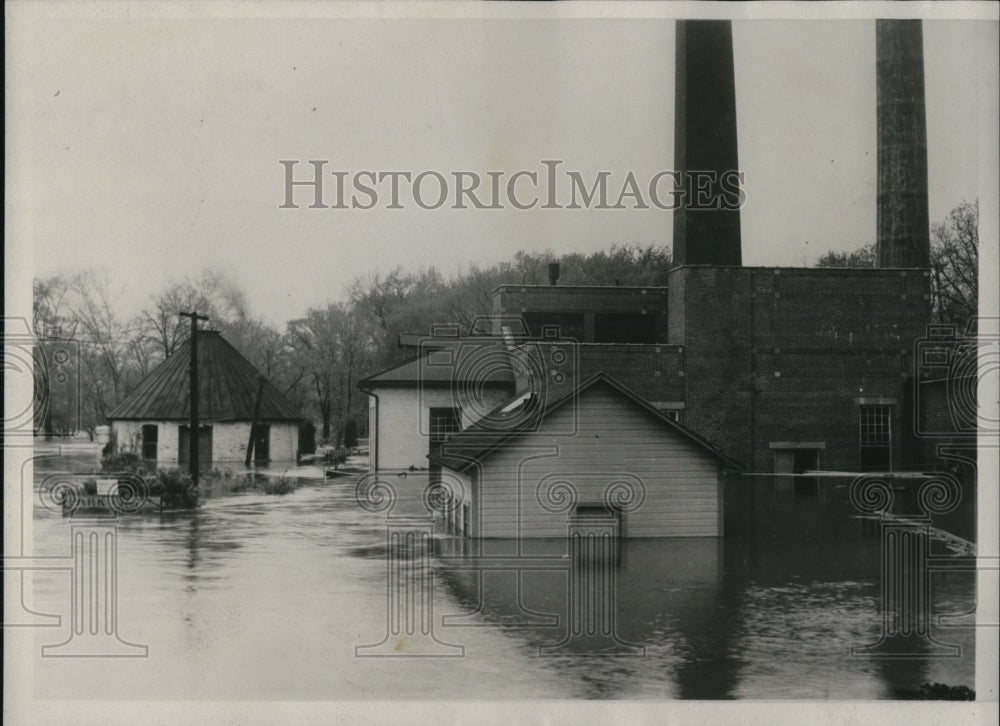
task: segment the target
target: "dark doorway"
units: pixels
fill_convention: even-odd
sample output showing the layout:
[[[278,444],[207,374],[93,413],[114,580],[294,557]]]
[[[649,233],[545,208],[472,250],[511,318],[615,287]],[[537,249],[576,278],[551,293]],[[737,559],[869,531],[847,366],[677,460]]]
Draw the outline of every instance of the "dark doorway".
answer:
[[[158,450],[158,426],[154,424],[142,425],[141,431],[142,441],[142,455],[148,469],[155,470]]]
[[[436,484],[441,482],[441,466],[432,459],[440,453],[443,444],[452,436],[461,430],[461,408],[438,408],[430,408],[429,447],[429,454],[431,458],[429,466],[429,484]]]
[[[199,430],[198,449],[199,470],[204,472],[211,468],[212,456],[212,426],[202,426]],[[190,426],[182,425],[179,430],[178,463],[182,469],[188,470],[190,463]]]
[[[819,468],[819,451],[815,449],[796,449],[794,453],[793,468],[794,473],[798,474]],[[818,478],[814,476],[795,476],[794,481],[794,491],[796,496],[813,497],[818,496]]]
[[[257,424],[253,429],[254,448],[253,452],[254,462],[261,463],[270,461],[270,425],[266,424]]]
[[[892,408],[887,405],[864,405],[859,408],[859,463],[862,471],[871,472],[888,472],[892,470]]]

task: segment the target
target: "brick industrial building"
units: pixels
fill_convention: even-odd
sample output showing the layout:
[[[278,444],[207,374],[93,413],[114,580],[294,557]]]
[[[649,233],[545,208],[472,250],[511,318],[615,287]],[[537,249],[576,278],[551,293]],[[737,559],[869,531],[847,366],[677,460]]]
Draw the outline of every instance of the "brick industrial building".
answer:
[[[825,269],[684,265],[670,271],[667,288],[564,288],[556,286],[504,286],[494,291],[494,311],[497,321],[523,314],[532,335],[541,337],[544,329],[574,338],[581,378],[603,371],[609,374],[754,471],[791,471],[795,469],[896,470],[919,464],[912,429],[914,343],[925,335],[929,312],[929,278],[926,269]]]
[[[395,435],[380,414],[405,392],[412,410],[406,425],[430,421],[411,448],[409,467],[446,468],[461,477],[471,503],[459,515],[463,532],[512,531],[539,483],[525,479],[517,458],[496,455],[505,448],[566,441],[570,459],[550,462],[535,478],[558,471],[570,480],[590,477],[599,463],[579,454],[576,437],[583,430],[596,441],[616,432],[602,425],[601,416],[630,421],[637,432],[647,432],[624,411],[631,401],[679,425],[678,431],[749,472],[778,474],[923,470],[936,466],[934,440],[918,438],[920,421],[947,417],[948,396],[922,379],[915,357],[930,322],[929,242],[921,28],[918,21],[878,21],[878,269],[829,269],[742,266],[739,209],[680,208],[674,212],[674,265],[663,288],[558,286],[558,264],[550,266],[551,286],[504,285],[494,290],[491,322],[480,327],[482,339],[432,335],[422,341],[420,356],[406,366],[415,371],[438,355],[446,361],[433,378],[411,377],[409,393],[390,387],[392,370],[361,382],[372,398],[373,449],[390,449]],[[731,28],[725,21],[678,21],[675,161],[682,178],[691,170],[723,172],[737,167]],[[685,480],[684,464],[671,457],[659,432],[634,439],[616,437],[613,451],[593,444],[621,466],[659,456],[653,487],[672,487]],[[571,400],[584,382],[603,376],[622,396],[595,409],[578,400],[574,413],[547,420],[546,404]],[[724,493],[708,486],[680,488],[680,499],[669,499],[671,511],[718,516],[717,534],[722,534]],[[775,491],[816,492],[819,478],[775,477]],[[682,516],[649,534],[688,534]],[[442,369],[453,383],[451,409],[440,401]],[[519,504],[486,514],[476,508],[497,499]],[[477,365],[475,350],[485,350],[496,364]],[[399,463],[374,460],[372,468],[391,468]],[[933,399],[940,410],[935,414],[920,407]],[[553,433],[555,420],[568,430]],[[508,401],[492,407],[501,393]]]

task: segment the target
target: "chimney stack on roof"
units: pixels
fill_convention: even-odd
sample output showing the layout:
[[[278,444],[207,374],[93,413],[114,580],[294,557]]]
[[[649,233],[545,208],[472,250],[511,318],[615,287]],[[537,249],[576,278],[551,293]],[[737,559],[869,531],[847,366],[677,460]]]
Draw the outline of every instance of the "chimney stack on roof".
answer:
[[[673,249],[674,264],[741,265],[740,209],[717,209],[713,204],[693,199],[691,192],[701,191],[709,201],[723,197],[722,177],[725,173],[738,171],[737,137],[732,29],[730,21],[700,20],[677,20],[676,25],[675,146],[674,166],[679,175],[680,206],[674,210]],[[692,172],[709,172],[695,177]]]
[[[876,20],[877,89],[877,265],[881,268],[929,268],[929,229],[927,151],[922,31],[921,20]]]

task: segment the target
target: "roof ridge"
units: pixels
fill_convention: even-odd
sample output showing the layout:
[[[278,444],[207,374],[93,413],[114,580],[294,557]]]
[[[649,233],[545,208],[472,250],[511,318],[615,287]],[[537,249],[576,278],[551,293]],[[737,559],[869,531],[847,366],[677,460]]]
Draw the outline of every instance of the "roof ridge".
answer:
[[[259,379],[265,380],[260,403],[260,419],[265,420],[300,420],[304,418],[298,408],[229,341],[218,331],[199,331],[199,412],[205,420],[249,420],[253,417]],[[182,420],[190,416],[190,392],[189,375],[191,341],[189,337],[177,347],[174,352],[142,379],[133,391],[107,414],[107,419]]]

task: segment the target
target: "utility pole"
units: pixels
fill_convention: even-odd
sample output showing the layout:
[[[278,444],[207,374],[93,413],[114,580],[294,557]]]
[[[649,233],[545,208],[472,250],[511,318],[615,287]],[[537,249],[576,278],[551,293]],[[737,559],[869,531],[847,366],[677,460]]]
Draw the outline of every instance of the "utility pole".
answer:
[[[266,380],[261,374],[258,379],[258,385],[252,421],[250,429],[250,434],[245,457],[245,467],[250,467],[255,445],[255,437],[260,411],[261,400]]]
[[[196,312],[182,312],[178,315],[191,318],[190,357],[190,429],[189,434],[190,472],[194,485],[197,486],[199,475],[199,445],[198,396],[199,390],[197,348],[198,320],[208,321],[209,317],[200,315]]]

